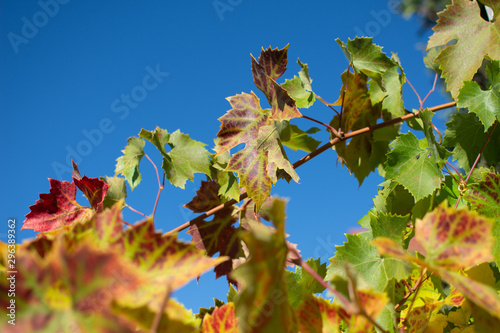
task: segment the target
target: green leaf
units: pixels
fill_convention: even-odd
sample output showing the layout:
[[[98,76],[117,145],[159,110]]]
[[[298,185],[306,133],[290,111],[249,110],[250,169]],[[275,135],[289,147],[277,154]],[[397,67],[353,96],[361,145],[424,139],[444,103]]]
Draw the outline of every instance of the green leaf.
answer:
[[[407,225],[409,221],[409,215],[403,216],[394,215],[388,214],[377,214],[379,215],[370,214],[370,224],[372,232],[373,238],[380,237],[380,236],[387,237],[394,240],[397,243],[402,246],[403,244],[403,238]]]
[[[252,223],[250,230],[241,235],[248,248],[250,255],[248,260],[233,271],[231,275],[241,286],[242,291],[236,299],[235,304],[241,332],[296,332],[296,324],[292,309],[287,301],[287,292],[284,280],[287,254],[288,250],[285,241],[284,225],[285,213],[285,203],[281,200],[274,200],[271,210],[273,224],[277,227],[275,232],[264,224]]]
[[[403,216],[410,213],[415,202],[413,196],[401,185],[396,182],[389,180],[387,180],[378,186],[383,186],[383,188],[378,190],[377,194],[373,200],[374,202],[374,206],[378,212],[385,214],[391,214]]]
[[[286,271],[286,281],[288,293],[288,301],[293,308],[297,308],[303,301],[306,296],[309,295],[322,292],[326,289],[315,280],[312,276],[299,266],[295,266],[295,272]],[[305,262],[320,276],[324,278],[326,274],[326,263],[321,264],[320,259],[313,259],[311,258]]]
[[[155,145],[156,147],[164,157],[168,155],[168,154],[165,149],[165,145],[170,142],[170,135],[167,130],[161,129],[160,127],[156,127],[154,131],[148,131],[144,129],[141,129],[139,136],[147,140]]]
[[[299,150],[299,149],[309,153],[313,151],[318,147],[321,142],[315,139],[307,134],[313,134],[319,132],[320,130],[319,128],[313,127],[306,131],[301,130],[298,126],[291,124],[287,121],[282,121],[281,123],[284,128],[280,132],[280,138],[283,145],[295,151]],[[284,131],[286,131],[286,137],[283,136]]]
[[[431,156],[438,165],[442,168],[447,159],[450,155],[448,151],[436,141],[432,124],[432,118],[435,114],[431,111],[425,108],[419,115],[422,121],[423,125],[423,131],[427,140],[427,144],[428,148],[431,153]]]
[[[299,73],[299,77],[295,76],[292,80],[285,80],[285,83],[281,85],[295,101],[297,107],[302,108],[309,108],[315,101],[315,96],[313,92],[311,87],[312,79],[310,78],[307,64],[303,64],[298,58],[297,62],[301,68]]]
[[[183,189],[187,180],[194,181],[194,173],[203,173],[210,176],[210,168],[209,153],[205,148],[205,144],[190,138],[189,135],[183,134],[178,130],[170,135],[169,143],[172,149],[164,158],[162,168],[165,170],[167,177],[172,184]]]
[[[443,144],[448,147],[453,147],[453,159],[458,161],[460,166],[468,173],[485,143],[488,135],[485,131],[484,127],[475,115],[471,113],[466,114],[462,113],[457,113],[452,116],[450,121],[446,124],[447,128],[445,135]],[[500,155],[497,148],[500,144],[500,126],[494,130],[489,143],[483,151],[482,156],[487,165],[494,166],[500,162]]]
[[[386,179],[391,179],[404,186],[414,197],[417,201],[431,194],[435,190],[441,186],[443,175],[432,154],[426,149],[420,148],[418,140],[413,133],[407,133],[399,136],[391,145],[393,149],[387,156],[387,161],[385,165]]]
[[[108,189],[105,197],[103,203],[103,208],[110,208],[119,201],[126,198],[127,196],[126,188],[125,179],[117,176],[111,177],[106,176],[100,178],[107,184],[111,186]]]
[[[354,137],[347,142],[344,140],[332,147],[337,153],[342,165],[346,165],[351,173],[353,173],[361,186],[363,181],[376,167],[384,162],[386,158],[386,154],[389,150],[389,142],[396,137],[398,126],[394,125]],[[372,106],[368,93],[367,84],[367,77],[363,74],[354,74],[346,71],[342,75],[342,79],[344,84],[341,90],[340,97],[334,104],[338,105],[342,104],[342,96],[347,82],[347,91],[344,97],[344,109],[342,117],[342,129],[345,133],[363,128],[369,126],[375,125],[381,116],[383,120],[387,120],[391,117],[385,112],[382,112],[379,105]],[[339,128],[339,121],[340,117],[337,114],[330,123],[333,128]]]
[[[391,279],[394,278],[398,280],[406,278],[410,273],[404,263],[396,259],[390,258],[385,258],[381,257],[377,249],[370,244],[370,240],[362,236],[347,234],[347,242],[342,246],[338,246],[334,257],[330,259],[330,263],[327,273],[326,280],[330,280],[337,275],[346,278],[345,265],[348,264],[372,287],[377,291],[383,291],[387,286]]]
[[[141,179],[141,175],[139,169],[139,165],[141,160],[144,155],[144,149],[145,142],[142,138],[134,137],[130,137],[127,141],[127,145],[123,151],[122,149],[123,155],[117,159],[117,163],[115,169],[115,174],[121,174],[124,176],[132,190],[140,183]]]
[[[353,41],[349,39],[346,46],[340,39],[335,39],[356,71],[359,71],[373,80],[381,87],[385,90],[385,84],[383,83],[382,74],[395,65],[391,59],[386,54],[382,52],[382,47],[379,46],[372,43],[372,38],[365,37],[361,38],[356,37]]]
[[[313,104],[315,100],[315,96],[313,92],[309,92],[305,90],[305,87],[300,78],[294,75],[294,78],[290,80],[288,78],[281,86],[287,91],[290,96],[296,103],[297,107],[302,108],[309,108]]]
[[[500,61],[492,61],[487,66],[487,77],[489,78],[491,85],[488,90],[482,90],[477,82],[473,81],[466,81],[460,90],[458,95],[457,106],[461,108],[468,108],[470,112],[474,112],[483,124],[485,129],[489,129],[495,121],[500,120]]]
[[[485,56],[494,59],[500,59],[500,21],[488,22],[483,19],[480,15],[480,9],[476,1],[462,0],[455,0],[446,9],[438,14],[439,18],[436,25],[433,29],[434,33],[429,39],[427,49],[439,46],[446,45],[453,40],[457,40],[456,44],[446,46],[435,60],[439,65],[447,84],[447,90],[451,92],[452,96],[456,98],[464,81],[472,80],[473,76],[480,67]]]
[[[403,116],[405,112],[403,100],[403,93],[402,88],[405,81],[405,76],[399,73],[400,67],[394,66],[389,69],[382,74],[382,78],[385,86],[385,89],[374,81],[370,83],[369,93],[372,104],[382,102],[382,109],[387,110],[392,116],[397,117]]]

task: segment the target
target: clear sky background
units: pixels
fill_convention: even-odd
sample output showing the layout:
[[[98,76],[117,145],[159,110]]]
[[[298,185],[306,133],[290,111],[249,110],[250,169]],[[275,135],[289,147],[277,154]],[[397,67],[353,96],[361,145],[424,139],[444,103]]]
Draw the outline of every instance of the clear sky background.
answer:
[[[283,47],[290,43],[288,71],[277,82],[291,79],[298,71],[297,58],[308,64],[315,93],[332,102],[338,99],[341,86],[340,74],[347,68],[348,63],[335,41],[364,35],[373,37],[386,53],[397,52],[407,76],[423,98],[431,87],[434,77],[423,65],[422,56],[430,31],[421,34],[418,19],[406,20],[393,11],[394,1],[265,1],[261,0],[149,1],[5,0],[0,2],[0,94],[2,158],[0,169],[2,175],[0,240],[6,241],[7,220],[15,217],[19,230],[26,214],[42,193],[49,193],[49,178],[71,181],[69,155],[78,162],[81,174],[94,177],[114,174],[115,164],[128,137],[137,135],[142,128],[151,130],[158,126],[172,132],[178,129],[212,148],[220,124],[217,119],[231,108],[225,98],[243,92],[256,92],[265,108],[267,101],[253,83],[250,64],[250,52],[257,58],[262,47]],[[372,206],[372,200],[382,179],[375,172],[359,187],[356,179],[337,163],[335,151],[327,151],[299,168],[300,184],[280,182],[272,193],[289,199],[287,210],[287,231],[290,242],[297,243],[304,258],[319,257],[325,262],[345,240],[345,235]],[[185,191],[168,185],[162,193],[157,211],[156,226],[165,232],[197,216],[181,206],[191,200],[204,176],[197,176],[194,183],[188,182]],[[225,278],[215,280],[212,272],[207,272],[196,285],[195,281],[172,295],[196,313],[199,307],[211,307],[213,297],[224,300],[228,287]],[[157,180],[151,164],[144,158],[141,164],[142,182],[132,193],[129,188],[127,201],[131,206],[151,215],[157,191]],[[302,113],[327,122],[333,117],[332,111],[318,102]],[[405,105],[407,109],[418,108],[417,98],[405,84]],[[448,101],[442,93],[435,92],[425,106],[437,105]],[[160,168],[162,156],[147,142],[146,151]],[[293,123],[305,130],[316,125],[304,119],[293,119]],[[126,221],[136,222],[142,217],[126,209],[123,214]],[[17,233],[18,241],[35,237],[35,232],[24,230]],[[442,129],[446,113],[442,112],[435,117],[437,126]],[[306,154],[288,152],[292,163]],[[324,143],[329,135],[323,131],[315,136]],[[183,231],[178,237],[185,240],[191,239]],[[156,78],[144,80],[153,71]],[[124,99],[124,95],[134,95],[129,102]]]

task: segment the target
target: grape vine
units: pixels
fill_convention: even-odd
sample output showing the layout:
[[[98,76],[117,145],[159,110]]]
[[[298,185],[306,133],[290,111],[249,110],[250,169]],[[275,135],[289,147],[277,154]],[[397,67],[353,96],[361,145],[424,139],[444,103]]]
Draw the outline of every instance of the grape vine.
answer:
[[[0,309],[8,316],[9,275],[15,274],[18,312],[15,326],[1,322],[2,331],[25,332],[411,332],[494,332],[500,325],[500,179],[500,47],[499,0],[479,1],[494,12],[492,20],[483,19],[476,0],[454,0],[439,16],[429,41],[426,65],[436,72],[433,87],[422,99],[408,79],[398,55],[389,56],[367,36],[336,42],[350,63],[340,78],[342,85],[337,101],[332,102],[314,93],[308,65],[298,60],[299,75],[280,81],[288,66],[288,47],[262,49],[258,58],[251,56],[251,73],[255,84],[268,102],[268,106],[253,92],[227,97],[231,109],[221,116],[213,154],[201,143],[178,130],[172,133],[158,127],[129,138],[117,161],[114,177],[88,178],[74,162],[72,182],[50,179],[50,189],[31,207],[22,228],[38,231],[37,238],[21,245],[0,242]],[[286,241],[285,200],[271,196],[271,189],[280,179],[299,182],[298,168],[320,154],[333,152],[360,184],[374,171],[384,177],[370,211],[358,222],[365,231],[347,236],[327,265],[320,258],[302,259],[299,245]],[[163,234],[154,228],[160,194],[169,184],[183,189],[197,172],[206,176],[192,200],[184,205],[199,216]],[[215,306],[193,315],[170,294],[209,270],[228,281],[227,300],[215,300]],[[159,187],[150,215],[137,211],[128,203],[126,183],[132,190],[142,182],[140,167],[143,156],[153,165]],[[428,96],[434,92],[440,74],[453,101],[425,108]],[[327,123],[305,113],[317,101],[336,114]],[[322,144],[312,135],[322,130],[315,127],[305,130],[292,123],[300,117],[324,128],[327,143]],[[443,132],[432,121],[435,111],[455,108]],[[404,87],[412,89],[419,101],[417,108],[410,112],[403,103]],[[161,169],[144,151],[145,144],[152,144],[162,156]],[[122,209],[129,209],[143,216],[137,222],[123,221]],[[291,164],[286,149],[302,150],[308,154]],[[88,208],[76,203],[77,188],[89,200]],[[177,233],[187,230],[193,242],[178,241]],[[477,72],[486,73],[481,84],[473,80]],[[327,290],[334,300],[317,295]],[[15,267],[11,262],[15,251]]]

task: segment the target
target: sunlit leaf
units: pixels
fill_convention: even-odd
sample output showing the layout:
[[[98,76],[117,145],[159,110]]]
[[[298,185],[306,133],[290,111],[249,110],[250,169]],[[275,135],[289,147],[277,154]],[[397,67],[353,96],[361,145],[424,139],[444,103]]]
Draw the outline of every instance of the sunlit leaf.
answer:
[[[94,212],[92,208],[80,206],[76,201],[76,186],[74,182],[61,181],[50,179],[49,180],[51,186],[49,194],[40,193],[40,199],[36,201],[35,205],[30,206],[30,211],[27,215],[21,230],[26,229],[33,229],[40,232],[45,232],[49,231],[78,222],[85,221],[91,217]]]
[[[480,9],[476,1],[462,0],[455,0],[446,9],[438,14],[439,18],[436,25],[433,29],[434,33],[429,39],[427,49],[438,46],[447,45],[435,60],[439,65],[447,84],[447,90],[451,92],[452,96],[456,98],[464,82],[471,80],[478,69],[481,65],[484,57],[487,56],[493,59],[500,59],[500,49],[498,46],[500,43],[500,21],[488,22],[483,19],[480,14]],[[446,45],[453,40],[457,40],[456,44]]]

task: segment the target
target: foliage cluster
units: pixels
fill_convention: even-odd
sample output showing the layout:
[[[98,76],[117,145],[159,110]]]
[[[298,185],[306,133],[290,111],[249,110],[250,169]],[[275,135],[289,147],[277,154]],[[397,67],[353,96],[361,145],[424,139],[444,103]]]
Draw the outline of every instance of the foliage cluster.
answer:
[[[288,47],[263,49],[258,59],[250,57],[254,83],[270,104],[265,108],[254,92],[227,97],[231,109],[221,117],[214,151],[178,130],[172,133],[160,128],[144,130],[129,140],[117,162],[114,177],[83,178],[75,163],[72,182],[50,179],[50,191],[32,205],[22,228],[38,231],[37,238],[20,245],[0,243],[0,313],[9,316],[9,276],[16,274],[16,326],[2,320],[2,332],[373,332],[492,332],[500,328],[500,274],[497,264],[500,259],[500,118],[500,0],[482,0],[494,13],[492,20],[483,20],[477,1],[455,0],[440,15],[428,44],[427,66],[442,75],[453,102],[424,109],[425,97],[414,111],[407,111],[402,99],[403,85],[411,85],[396,54],[387,55],[367,37],[337,42],[350,64],[341,77],[343,85],[338,98],[333,104],[314,93],[308,65],[298,60],[299,74],[278,84],[286,70]],[[331,148],[360,183],[375,169],[385,178],[376,195],[372,209],[358,222],[366,231],[348,236],[327,265],[318,258],[303,260],[296,245],[285,240],[285,201],[270,196],[272,186],[280,179],[299,181],[296,168]],[[193,199],[185,206],[200,216],[164,235],[155,230],[154,219],[158,198],[166,183],[182,188],[197,172],[207,175]],[[194,314],[169,296],[172,292],[210,269],[229,282],[228,300],[215,300],[215,307]],[[159,194],[152,214],[133,224],[122,220],[122,210],[128,206],[126,184],[133,190],[142,180],[139,167],[145,156],[156,168]],[[320,128],[301,129],[292,121],[302,116],[324,127],[330,136],[324,145],[311,136]],[[308,108],[319,101],[336,113],[328,124],[305,114]],[[434,112],[456,105],[460,110],[452,115],[443,134],[432,122]],[[144,150],[145,144],[152,144],[161,152],[163,177]],[[287,157],[286,149],[305,151],[308,155],[292,164]],[[77,188],[88,198],[90,207],[80,206],[76,201]],[[178,241],[177,232],[188,228],[192,243]],[[485,73],[481,85],[472,79],[480,69]],[[327,288],[334,301],[317,296]],[[400,123],[406,122],[410,130],[402,134]]]

